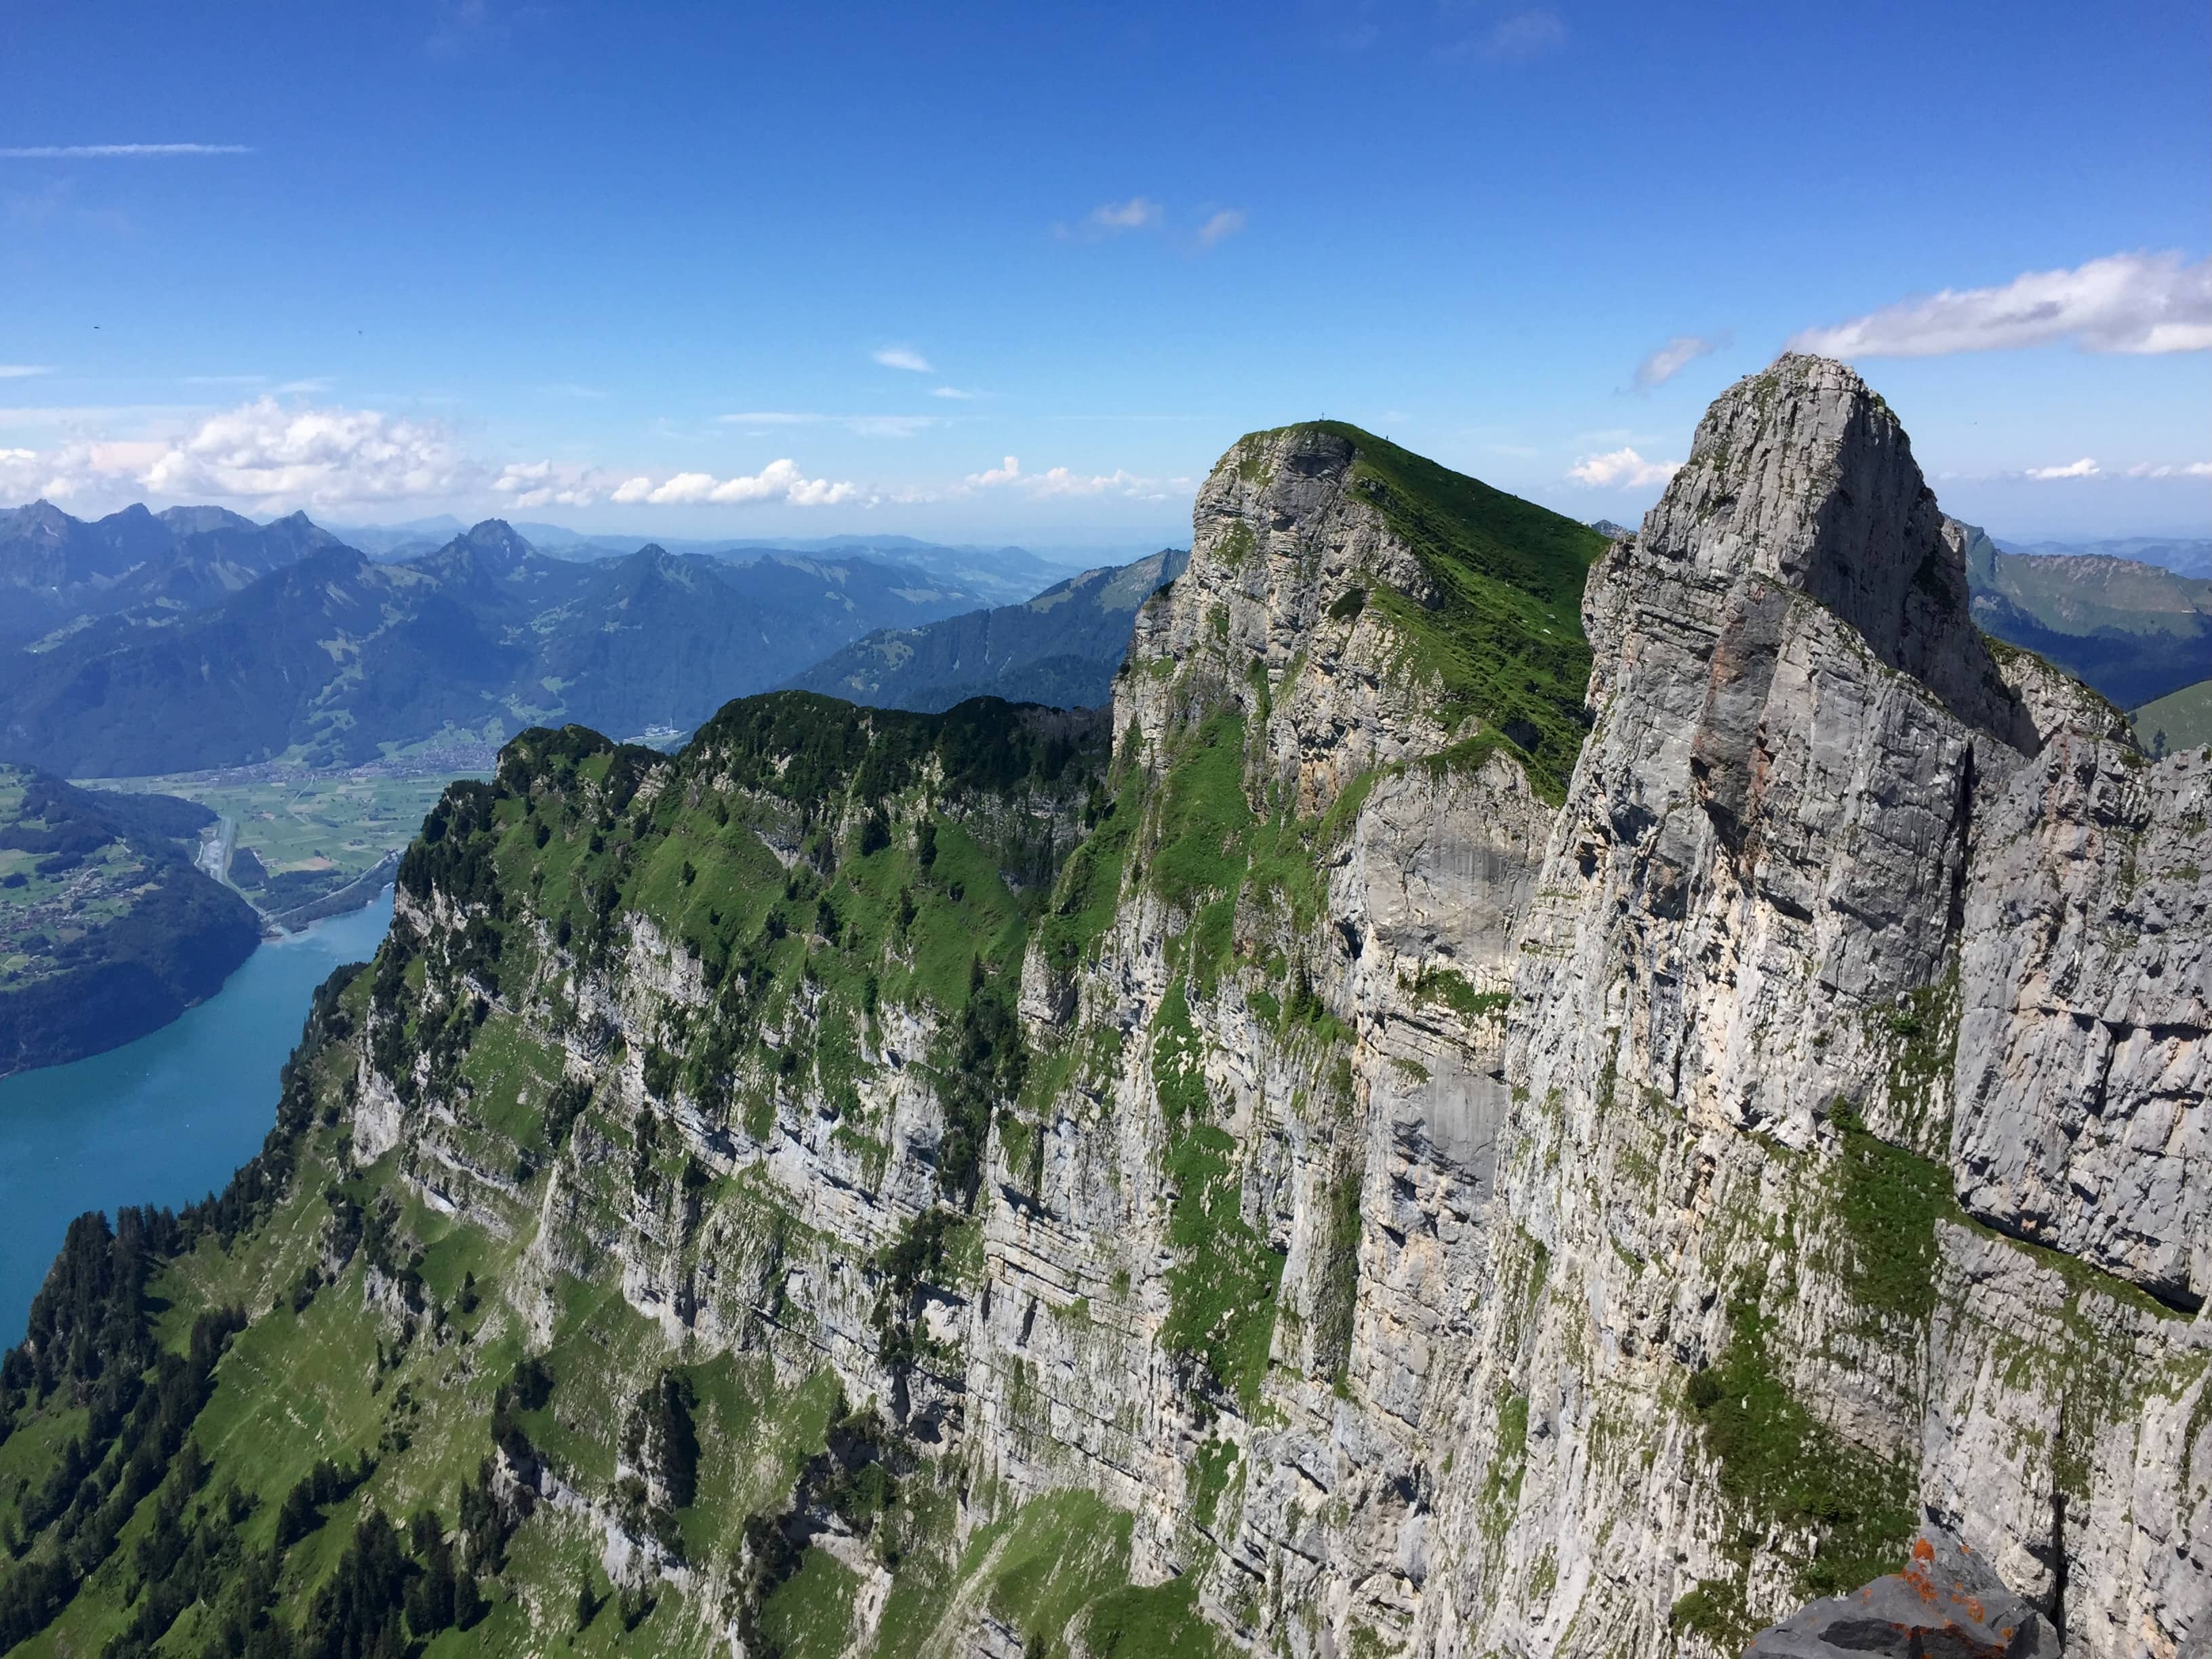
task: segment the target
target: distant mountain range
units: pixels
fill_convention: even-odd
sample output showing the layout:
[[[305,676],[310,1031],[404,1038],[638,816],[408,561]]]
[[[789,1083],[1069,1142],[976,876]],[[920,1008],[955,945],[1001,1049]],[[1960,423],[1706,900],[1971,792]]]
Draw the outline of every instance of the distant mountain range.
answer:
[[[1182,572],[1189,556],[1184,550],[1165,550],[1127,565],[1092,569],[1048,589],[1024,603],[967,613],[915,627],[882,629],[866,635],[786,683],[786,689],[809,690],[872,706],[937,713],[977,695],[1066,707],[1091,708],[1109,700],[1112,680],[1127,650],[1136,610],[1155,590]]]
[[[456,727],[501,738],[528,724],[571,720],[618,732],[694,726],[732,698],[770,687],[868,631],[973,611],[988,597],[910,565],[768,553],[740,564],[647,546],[625,556],[587,562],[545,557],[507,524],[489,520],[421,558],[381,563],[300,520],[264,528],[264,556],[270,533],[295,538],[307,551],[232,588],[199,574],[245,569],[202,556],[203,530],[179,533],[163,514],[171,561],[188,559],[197,607],[174,598],[127,608],[111,604],[119,571],[149,592],[163,590],[161,543],[127,512],[88,526],[46,507],[30,509],[32,532],[0,546],[0,581],[31,566],[7,555],[28,545],[69,581],[19,587],[52,598],[42,620],[82,599],[101,603],[42,629],[35,648],[0,652],[0,755],[71,775],[124,776],[234,765],[289,756],[313,763],[354,763]]]
[[[511,526],[540,553],[562,560],[590,562],[630,554],[647,544],[675,552],[744,563],[779,554],[838,559],[861,558],[914,567],[966,586],[993,603],[1018,603],[1069,574],[1071,562],[1050,559],[1018,546],[945,545],[896,535],[870,537],[850,535],[796,540],[665,538],[649,544],[637,537],[587,533],[547,523],[517,521]],[[333,535],[382,562],[403,562],[434,551],[465,529],[459,520],[447,515],[392,526],[333,527]]]
[[[2133,708],[2212,676],[2212,580],[2184,575],[2158,564],[2101,553],[2007,552],[1981,529],[1961,525],[1966,538],[1966,554],[1973,619],[1986,633],[2042,656],[2094,688],[2122,709]],[[2185,544],[2148,544],[2170,552]]]
[[[217,507],[177,507],[157,514],[137,504],[94,521],[80,520],[43,501],[0,513],[0,644],[25,643],[74,623],[133,610],[172,612],[203,608],[241,590],[256,580],[315,553],[340,547],[339,539],[298,514],[263,525]]]
[[[1994,537],[1996,546],[2006,553],[2045,556],[2097,556],[2153,564],[2187,577],[2212,578],[2212,538],[2136,537],[2069,543],[2048,540],[2029,543]]]

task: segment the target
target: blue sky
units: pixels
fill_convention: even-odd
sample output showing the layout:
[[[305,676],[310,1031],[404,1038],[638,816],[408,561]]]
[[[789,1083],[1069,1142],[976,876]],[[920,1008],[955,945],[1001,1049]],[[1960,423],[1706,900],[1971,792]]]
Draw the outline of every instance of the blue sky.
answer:
[[[11,7],[0,27],[12,91],[0,129],[0,498],[48,492],[80,512],[144,495],[385,522],[447,509],[673,536],[880,532],[1101,545],[1183,538],[1194,483],[1241,431],[1321,414],[1346,418],[1578,517],[1632,518],[1650,502],[1713,393],[1809,329],[1854,359],[1902,416],[1947,507],[2018,536],[2212,530],[2211,23],[2201,0],[2130,6],[2124,28],[2073,5],[1658,6],[1488,0],[1336,5],[751,9],[482,3],[181,7]]]

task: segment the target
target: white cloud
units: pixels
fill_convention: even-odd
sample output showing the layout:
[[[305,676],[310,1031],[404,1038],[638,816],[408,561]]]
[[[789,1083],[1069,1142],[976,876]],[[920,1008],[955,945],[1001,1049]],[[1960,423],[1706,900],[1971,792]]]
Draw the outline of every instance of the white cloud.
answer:
[[[1083,222],[1095,234],[1111,235],[1130,230],[1145,228],[1159,223],[1164,216],[1161,204],[1139,195],[1124,203],[1102,204],[1093,209]]]
[[[271,508],[290,506],[324,507],[451,495],[479,481],[482,469],[459,453],[438,422],[394,419],[374,410],[288,409],[265,396],[250,404],[207,417],[183,439],[168,444],[138,480],[153,495],[183,500],[248,500]]]
[[[1244,229],[1248,222],[1247,214],[1242,210],[1230,209],[1216,212],[1201,225],[1197,233],[1197,240],[1201,246],[1210,247]]]
[[[1713,352],[1724,343],[1724,338],[1686,335],[1673,337],[1667,343],[1644,357],[1636,369],[1634,378],[1637,386],[1648,389],[1662,385],[1691,363]]]
[[[1638,488],[1665,483],[1680,467],[1680,462],[1646,461],[1633,447],[1626,447],[1616,451],[1580,458],[1567,475],[1575,481],[1595,487]]]
[[[2212,477],[2212,461],[2178,465],[2139,463],[2128,468],[2126,476],[2132,478]]]
[[[1133,495],[1144,493],[1146,483],[1121,469],[1109,475],[1085,477],[1075,474],[1064,466],[1053,468],[1030,480],[1034,493],[1041,496],[1069,495],[1095,495],[1111,492]]]
[[[967,390],[950,386],[941,386],[933,389],[932,395],[941,399],[969,401],[977,399],[982,394],[972,390]]]
[[[605,492],[605,481],[596,468],[543,460],[532,463],[511,463],[502,467],[491,489],[513,497],[512,505],[517,510],[534,509],[552,504],[580,507],[593,505]]]
[[[618,504],[690,505],[781,501],[797,507],[834,505],[854,498],[859,492],[852,483],[806,478],[793,460],[783,458],[771,462],[757,474],[720,479],[704,472],[679,472],[655,486],[647,477],[633,477],[617,488],[611,498]]]
[[[822,422],[829,417],[817,413],[787,411],[752,411],[725,414],[715,418],[720,422],[742,425],[750,428],[801,425]]]
[[[1117,495],[1137,499],[1158,499],[1188,487],[1188,480],[1170,480],[1169,490],[1120,468],[1107,475],[1081,475],[1062,465],[1040,473],[1024,472],[1018,457],[1006,456],[1000,466],[967,476],[963,483],[968,489],[1011,488],[1037,498]]]
[[[2066,465],[2027,469],[2025,475],[2027,478],[2041,481],[2049,481],[2101,477],[2101,470],[2094,459],[2085,457]]]
[[[234,144],[180,143],[125,143],[32,146],[0,148],[0,159],[30,160],[126,159],[199,155],[228,155],[252,154],[252,147]]]
[[[2212,259],[2185,265],[2179,252],[2115,254],[2073,269],[2027,273],[2002,286],[1940,292],[1931,296],[1911,299],[1835,326],[1803,331],[1790,341],[1790,349],[1838,356],[1917,356],[2046,345],[2071,337],[2085,351],[2155,355],[2212,349]]]
[[[79,493],[92,470],[82,447],[73,447],[73,450],[46,453],[22,447],[0,447],[0,501],[13,503],[42,498],[59,502]]]
[[[456,504],[495,497],[509,510],[616,504],[727,504],[777,501],[796,507],[830,506],[864,497],[854,483],[808,477],[789,459],[774,460],[757,474],[725,478],[702,472],[681,472],[656,483],[651,476],[620,477],[593,465],[547,459],[494,463],[465,452],[436,421],[397,418],[370,409],[289,407],[266,396],[222,412],[155,426],[157,435],[124,441],[75,437],[57,448],[0,447],[0,501],[135,498],[235,501],[264,511],[349,509],[375,503],[418,500]],[[129,411],[25,410],[21,414],[117,416]]]
[[[887,345],[875,350],[872,355],[874,361],[881,366],[911,372],[927,374],[933,372],[930,362],[921,353],[907,345]]]
[[[17,364],[0,364],[0,380],[9,380],[31,378],[52,373],[51,367],[41,365]]]

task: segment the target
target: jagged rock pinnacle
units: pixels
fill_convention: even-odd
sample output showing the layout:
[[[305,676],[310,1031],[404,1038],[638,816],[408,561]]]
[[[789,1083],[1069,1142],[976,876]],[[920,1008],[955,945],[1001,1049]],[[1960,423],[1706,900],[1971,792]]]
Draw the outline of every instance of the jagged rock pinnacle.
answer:
[[[1911,453],[1909,439],[1889,406],[1848,366],[1829,359],[1786,353],[1765,370],[1736,382],[1717,399],[1698,427],[1689,458],[1644,522],[1638,541],[1643,555],[1686,562],[1700,575],[1723,580],[1753,574],[1805,592],[1855,627],[1881,660],[1923,682],[1965,720],[2008,742],[2033,749],[2034,741],[1971,617],[1963,544],[1948,524]]]

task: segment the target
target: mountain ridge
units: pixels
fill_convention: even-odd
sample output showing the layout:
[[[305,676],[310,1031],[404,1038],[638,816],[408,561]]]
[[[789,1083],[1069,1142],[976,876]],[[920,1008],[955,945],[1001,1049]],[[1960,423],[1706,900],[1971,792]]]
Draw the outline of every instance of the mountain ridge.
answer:
[[[939,711],[981,695],[1066,707],[1094,707],[1104,702],[1126,651],[1134,613],[1151,592],[1180,572],[1188,556],[1178,550],[1167,550],[1126,566],[1094,568],[1054,585],[1021,604],[963,614],[915,628],[876,630],[786,682],[786,689],[809,690],[869,705]]]

